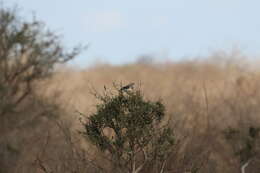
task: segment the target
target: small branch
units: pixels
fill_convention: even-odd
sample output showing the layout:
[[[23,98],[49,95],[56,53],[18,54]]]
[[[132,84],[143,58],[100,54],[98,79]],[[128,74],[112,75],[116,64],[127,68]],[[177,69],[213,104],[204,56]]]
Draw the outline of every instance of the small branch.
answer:
[[[42,162],[39,158],[38,156],[36,160],[36,161],[38,164],[41,170],[45,173],[51,173],[53,172],[49,172]]]
[[[166,164],[166,160],[164,160],[161,167],[160,172],[161,173],[165,172],[164,171],[165,166]]]
[[[43,157],[45,153],[46,149],[46,148],[48,145],[50,139],[50,135],[48,130],[46,140],[41,151],[40,152],[37,156],[35,162],[35,163],[39,165],[40,169],[45,173],[52,173],[52,171],[47,171],[49,170],[45,167],[47,166],[44,166],[43,162],[40,158],[41,156]]]
[[[247,166],[248,166],[251,161],[252,160],[248,160],[246,163],[241,166],[241,173],[246,173],[245,170]]]
[[[132,172],[135,173],[139,173],[142,169],[148,160],[147,154],[143,148],[142,147],[142,152],[144,156],[144,162],[134,171]]]
[[[206,113],[207,125],[207,129],[208,131],[210,127],[209,114],[209,109],[208,94],[206,84],[207,83],[203,82],[203,88],[204,96],[206,107]]]
[[[135,172],[136,166],[136,159],[135,161],[136,157],[135,159],[135,153],[133,153],[133,159],[132,168],[132,172]]]

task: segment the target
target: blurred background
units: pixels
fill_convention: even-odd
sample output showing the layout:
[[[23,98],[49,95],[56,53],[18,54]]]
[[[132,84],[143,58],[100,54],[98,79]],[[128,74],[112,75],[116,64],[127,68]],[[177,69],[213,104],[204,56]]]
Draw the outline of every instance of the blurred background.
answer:
[[[98,98],[109,95],[113,97],[119,88],[134,82],[134,91],[140,89],[145,100],[155,101],[160,100],[165,107],[166,114],[164,121],[173,131],[176,142],[169,156],[163,161],[165,172],[182,173],[187,172],[198,173],[236,173],[247,167],[247,172],[260,173],[260,66],[260,0],[254,0],[148,0],[97,0],[93,1],[83,0],[7,0],[1,1],[0,16],[0,173],[54,173],[116,172],[107,152],[102,152],[89,141],[85,134],[85,125],[91,115],[97,111],[97,105],[102,103]],[[159,172],[154,169],[154,165],[161,163],[154,160],[148,162],[142,170],[143,173]],[[103,132],[111,136],[111,129],[102,129]],[[88,46],[83,52],[76,44]],[[143,157],[136,157],[141,162]],[[47,27],[52,32],[47,32]],[[45,29],[41,22],[45,23]]]

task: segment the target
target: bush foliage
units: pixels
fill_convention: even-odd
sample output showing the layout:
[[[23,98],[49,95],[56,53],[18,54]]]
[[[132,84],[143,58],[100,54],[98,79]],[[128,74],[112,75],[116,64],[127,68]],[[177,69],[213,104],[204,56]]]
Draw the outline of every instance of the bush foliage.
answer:
[[[174,136],[172,129],[167,126],[162,126],[161,122],[165,116],[165,108],[161,101],[154,102],[145,100],[140,90],[129,90],[125,91],[119,90],[117,95],[108,94],[98,97],[100,99],[101,103],[97,105],[97,111],[89,116],[88,121],[85,125],[86,133],[89,140],[102,151],[108,152],[115,167],[118,171],[131,172],[140,172],[148,162],[154,162],[160,165],[160,169],[163,170],[165,165],[166,160],[169,155],[171,150],[175,143]],[[110,134],[109,134],[105,131],[110,131]]]
[[[53,32],[46,29],[43,23],[35,18],[30,21],[22,19],[19,15],[17,8],[9,8],[2,6],[0,8],[0,172],[13,172],[18,168],[17,163],[20,158],[25,157],[21,155],[26,153],[26,158],[30,158],[30,154],[25,152],[29,143],[33,143],[36,137],[43,136],[42,130],[45,129],[51,130],[50,124],[46,121],[43,123],[42,115],[53,114],[58,106],[40,97],[36,93],[36,84],[41,80],[51,76],[54,72],[56,65],[67,62],[75,57],[80,52],[80,47],[75,47],[72,51],[67,51],[60,41],[60,37]]]

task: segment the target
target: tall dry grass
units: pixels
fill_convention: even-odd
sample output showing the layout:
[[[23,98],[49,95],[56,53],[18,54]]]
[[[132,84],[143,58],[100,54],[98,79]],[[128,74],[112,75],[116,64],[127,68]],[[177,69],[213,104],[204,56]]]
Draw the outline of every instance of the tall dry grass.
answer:
[[[39,84],[39,93],[42,97],[51,98],[66,112],[61,118],[65,119],[71,123],[71,129],[76,130],[81,128],[79,121],[80,116],[77,111],[87,115],[94,111],[97,101],[93,95],[93,92],[103,93],[104,87],[113,90],[113,84],[123,85],[132,82],[136,83],[136,87],[140,87],[147,99],[156,99],[161,98],[166,107],[170,123],[175,128],[177,136],[183,137],[183,145],[181,146],[179,156],[172,159],[173,167],[169,169],[181,172],[194,164],[195,160],[202,163],[207,156],[207,163],[202,170],[202,172],[235,172],[239,170],[240,164],[238,159],[233,155],[232,150],[223,137],[223,130],[229,127],[234,127],[241,128],[260,125],[260,119],[259,115],[260,111],[260,71],[257,67],[257,59],[251,60],[237,54],[216,53],[205,59],[198,59],[167,63],[154,64],[138,63],[117,66],[100,64],[90,68],[80,70],[76,70],[72,68],[63,68],[56,73],[53,77],[44,81]],[[258,160],[247,169],[260,170],[257,166]]]

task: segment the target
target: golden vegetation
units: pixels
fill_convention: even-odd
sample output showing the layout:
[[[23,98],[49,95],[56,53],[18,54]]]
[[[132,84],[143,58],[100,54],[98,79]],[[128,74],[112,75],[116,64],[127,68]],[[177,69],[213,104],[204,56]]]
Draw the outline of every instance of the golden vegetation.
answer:
[[[176,168],[184,165],[188,167],[193,164],[192,159],[201,161],[201,163],[205,160],[207,152],[209,152],[207,163],[202,170],[202,172],[236,172],[241,166],[238,159],[233,155],[232,150],[223,138],[223,130],[229,127],[235,127],[241,129],[251,126],[260,126],[260,120],[259,116],[260,110],[260,71],[254,67],[248,59],[236,58],[233,54],[227,55],[217,54],[203,60],[195,60],[156,64],[148,64],[140,63],[117,66],[107,65],[99,65],[87,69],[77,70],[67,68],[59,71],[51,78],[41,83],[39,91],[46,97],[54,98],[56,103],[62,108],[66,110],[66,115],[62,116],[71,122],[74,130],[80,128],[79,117],[78,111],[86,115],[88,115],[95,110],[95,105],[97,101],[93,95],[93,92],[103,92],[105,86],[108,90],[113,90],[113,83],[124,85],[133,82],[143,91],[145,97],[153,100],[161,98],[166,107],[167,112],[171,122],[177,133],[181,137],[185,137],[180,152],[185,154],[191,158],[185,161],[180,158],[176,158],[172,159]],[[259,160],[255,159],[255,162],[250,165],[248,169],[259,170],[256,165]]]

